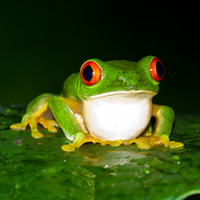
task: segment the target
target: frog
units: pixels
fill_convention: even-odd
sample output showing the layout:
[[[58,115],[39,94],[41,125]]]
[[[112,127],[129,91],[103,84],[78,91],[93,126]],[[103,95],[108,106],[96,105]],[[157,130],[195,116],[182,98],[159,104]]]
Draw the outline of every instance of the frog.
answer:
[[[31,137],[38,139],[43,138],[45,135],[38,130],[38,124],[40,124],[50,132],[55,134],[60,127],[68,141],[60,147],[67,152],[72,152],[79,148],[84,144],[89,142],[112,146],[116,147],[122,145],[130,145],[134,143],[138,149],[150,149],[156,146],[163,146],[169,148],[179,148],[185,146],[180,142],[170,141],[169,137],[172,131],[174,119],[174,112],[172,108],[168,106],[154,104],[152,100],[154,96],[158,94],[160,81],[163,79],[165,72],[164,64],[157,57],[150,55],[142,58],[137,62],[125,60],[119,60],[105,61],[95,58],[86,60],[80,67],[80,71],[69,76],[64,83],[63,89],[60,95],[56,95],[48,93],[42,94],[31,101],[28,105],[20,123],[13,124],[9,127],[14,130],[24,130],[29,126],[31,130]]]

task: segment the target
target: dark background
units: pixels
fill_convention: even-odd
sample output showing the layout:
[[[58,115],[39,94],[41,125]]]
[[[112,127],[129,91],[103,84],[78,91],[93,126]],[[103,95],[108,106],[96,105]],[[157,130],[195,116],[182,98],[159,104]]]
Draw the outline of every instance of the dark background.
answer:
[[[77,72],[84,61],[90,58],[98,58],[104,60],[122,59],[136,61],[147,55],[155,55],[165,64],[166,70],[166,74],[164,78],[161,82],[159,94],[155,97],[154,102],[158,104],[164,104],[173,107],[176,113],[200,113],[200,108],[199,104],[200,96],[199,82],[200,64],[199,62],[200,58],[199,51],[200,46],[199,13],[200,7],[198,1],[192,1],[175,5],[168,3],[157,4],[151,1],[149,3],[141,1],[138,4],[133,1],[76,1],[61,1],[0,1],[0,62],[1,70],[0,87],[1,93],[0,104],[4,104],[8,105],[15,104],[25,105],[33,98],[42,93],[48,92],[57,94],[61,92],[62,86],[65,79],[73,72]]]

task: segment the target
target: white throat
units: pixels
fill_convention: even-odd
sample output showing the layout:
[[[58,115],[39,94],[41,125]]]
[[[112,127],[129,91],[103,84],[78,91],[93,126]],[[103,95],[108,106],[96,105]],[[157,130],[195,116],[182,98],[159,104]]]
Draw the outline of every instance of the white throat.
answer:
[[[93,96],[88,99],[83,101],[83,119],[88,132],[99,139],[112,141],[117,140],[128,140],[136,137],[142,133],[148,125],[152,114],[152,98],[156,93],[149,91],[133,91],[122,91],[106,93],[98,95]]]

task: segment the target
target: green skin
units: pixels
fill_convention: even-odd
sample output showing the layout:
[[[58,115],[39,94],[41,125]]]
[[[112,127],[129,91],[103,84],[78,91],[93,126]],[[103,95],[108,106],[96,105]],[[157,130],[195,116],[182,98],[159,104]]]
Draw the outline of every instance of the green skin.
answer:
[[[62,96],[63,97],[75,99],[78,102],[82,102],[82,100],[86,100],[91,97],[91,96],[110,92],[117,91],[144,90],[153,91],[156,95],[159,90],[159,82],[155,81],[151,76],[149,72],[149,67],[152,60],[155,56],[146,56],[137,62],[133,62],[124,60],[114,61],[110,61],[104,62],[98,59],[93,59],[87,60],[96,62],[101,68],[101,79],[94,85],[88,86],[83,83],[79,73],[74,73],[65,81]],[[27,111],[22,120],[21,124],[25,124],[32,114],[38,111],[40,106],[47,102],[47,104],[56,121],[63,131],[66,137],[73,141],[74,144],[78,144],[84,137],[86,133],[81,129],[79,125],[76,121],[74,117],[73,113],[69,106],[58,96],[50,94],[42,94],[32,101],[30,103],[27,108]],[[152,112],[152,116],[159,115],[159,123],[157,123],[157,127],[156,131],[154,135],[156,136],[163,135],[163,134],[169,136],[171,132],[173,124],[174,119],[174,115],[173,110],[169,107],[165,106],[161,106],[157,113]]]

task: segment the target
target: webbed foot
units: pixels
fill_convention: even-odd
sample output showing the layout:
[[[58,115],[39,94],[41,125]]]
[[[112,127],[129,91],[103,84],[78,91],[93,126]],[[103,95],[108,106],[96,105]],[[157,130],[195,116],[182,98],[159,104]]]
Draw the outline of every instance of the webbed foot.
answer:
[[[66,144],[61,146],[61,148],[63,151],[70,152],[74,152],[76,148],[75,147],[73,143],[69,143],[71,144]]]
[[[109,145],[115,147],[119,146],[124,143],[124,140],[117,140],[113,141],[101,140],[89,134],[87,134],[79,132],[80,133],[76,134],[74,142],[69,144],[63,145],[61,147],[63,151],[71,152],[75,151],[75,149],[80,147],[81,146],[85,143],[92,142],[93,144],[98,143],[104,146],[105,145]]]
[[[173,141],[170,141],[168,136],[166,135],[161,135],[157,136],[153,135],[152,136],[140,138],[137,138],[126,141],[125,144],[130,144],[135,143],[139,149],[149,149],[155,146],[162,145],[166,147],[167,147],[171,148],[169,149],[180,148],[184,146],[182,143]]]
[[[61,148],[62,150],[67,152],[71,152],[75,151],[76,148],[78,148],[84,144],[84,143],[89,142],[91,141],[89,139],[88,141],[87,135],[85,133],[80,132],[76,133],[76,134],[74,138],[73,143],[62,145]]]
[[[42,124],[44,128],[48,129],[49,132],[56,133],[57,131],[58,130],[54,127],[58,127],[59,126],[57,122],[56,121],[51,119],[47,119],[43,117],[39,117],[37,121],[37,123],[38,123]]]
[[[22,123],[15,123],[17,124],[13,124],[9,127],[13,130],[25,130],[26,128],[26,126],[21,124]]]
[[[169,146],[170,150],[171,149],[181,148],[184,147],[184,144],[180,142],[170,141]]]
[[[54,127],[58,127],[58,125],[56,121],[55,120],[47,119],[41,116],[37,117],[34,116],[34,114],[25,114],[22,119],[22,121],[21,123],[13,124],[10,126],[11,129],[16,130],[25,130],[28,125],[30,126],[31,130],[31,136],[34,138],[38,139],[44,137],[44,135],[38,131],[37,126],[38,123],[42,124],[44,128],[47,128],[49,132],[55,133],[58,130]]]
[[[32,133],[31,131],[31,136],[36,139],[39,139],[44,137],[44,135],[38,131],[33,131]]]

